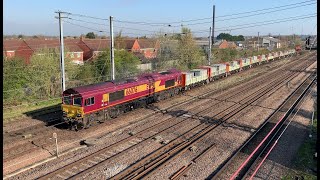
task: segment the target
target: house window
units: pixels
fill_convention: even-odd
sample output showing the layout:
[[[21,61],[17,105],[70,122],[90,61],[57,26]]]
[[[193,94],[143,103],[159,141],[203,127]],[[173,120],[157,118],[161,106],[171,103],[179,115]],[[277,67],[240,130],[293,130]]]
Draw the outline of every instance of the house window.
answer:
[[[70,57],[73,58],[74,58],[74,54],[72,53],[70,53]]]
[[[119,100],[124,98],[124,90],[119,90],[121,91],[117,91],[109,94],[109,102],[111,102]]]
[[[80,53],[77,53],[77,58],[80,58],[81,57]]]
[[[90,97],[92,98],[87,98],[85,101],[85,106],[89,106],[94,105],[94,97]]]

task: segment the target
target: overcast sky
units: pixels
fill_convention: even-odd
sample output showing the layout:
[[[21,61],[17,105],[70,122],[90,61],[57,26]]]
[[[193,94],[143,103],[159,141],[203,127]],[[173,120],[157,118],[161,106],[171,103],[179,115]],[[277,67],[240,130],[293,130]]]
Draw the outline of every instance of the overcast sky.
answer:
[[[58,20],[54,18],[56,16],[55,11],[59,10],[72,13],[109,19],[109,16],[114,16],[114,32],[122,31],[124,35],[137,36],[150,35],[160,32],[179,32],[182,25],[190,28],[198,36],[208,36],[211,24],[212,10],[212,6],[215,5],[216,14],[215,35],[223,32],[235,35],[256,35],[259,31],[261,36],[271,33],[272,35],[305,34],[316,34],[316,17],[309,16],[316,16],[316,1],[304,0],[200,0],[114,0],[28,0],[4,0],[4,35],[10,35],[15,34],[34,35],[41,34],[59,36],[59,31]],[[70,19],[66,21],[77,25],[68,24],[64,21],[64,35],[76,36],[93,31],[87,28],[106,32],[94,32],[100,35],[109,35],[109,21],[103,20],[93,19],[70,15]],[[227,15],[253,11],[270,8],[271,9],[262,11],[231,16],[225,16]],[[276,21],[287,21],[281,23],[265,25],[261,25],[262,22],[269,23]],[[141,22],[145,22],[148,24],[130,23],[119,22],[119,21]],[[304,19],[289,21],[288,20],[293,18],[309,17]],[[86,21],[99,24],[91,24],[82,21]],[[271,8],[282,6],[284,7],[276,9]],[[291,4],[299,3],[297,5],[285,6]],[[254,27],[244,28],[246,25]],[[163,24],[150,24],[152,23],[165,23]],[[85,26],[80,27],[75,25]]]

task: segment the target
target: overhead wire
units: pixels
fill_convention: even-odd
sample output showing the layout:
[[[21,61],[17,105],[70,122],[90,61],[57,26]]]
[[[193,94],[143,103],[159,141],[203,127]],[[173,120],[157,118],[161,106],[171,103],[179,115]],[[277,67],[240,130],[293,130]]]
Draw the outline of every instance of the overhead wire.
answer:
[[[109,21],[109,19],[105,18],[103,18],[91,16],[80,14],[73,13],[67,12],[66,12],[68,15],[81,17],[93,19],[107,21]]]
[[[297,3],[286,5],[276,7],[266,8],[258,10],[251,11],[225,15],[214,17],[218,19],[224,17],[239,15],[244,14],[249,14],[255,12],[260,12],[252,15],[230,18],[232,19],[236,19],[240,18],[253,16],[256,15],[264,14],[272,12],[282,11],[283,10],[292,9],[309,5],[315,4],[315,1],[315,0],[308,0],[310,1],[305,1]],[[117,22],[133,24],[145,25],[156,26],[165,26],[178,27],[182,25],[172,26],[172,24],[180,24],[184,22],[190,22],[197,21],[201,20],[212,19],[212,17],[207,17],[209,18],[202,18],[189,20],[185,20],[173,22],[168,22],[154,23],[150,22],[134,21],[117,20],[115,17],[114,21]],[[284,8],[279,10],[271,11],[266,12],[262,13],[259,11],[270,10],[285,7],[295,5],[296,5],[299,4],[299,6],[292,7],[288,8]],[[216,20],[218,21],[222,21],[229,20],[231,19],[223,19],[221,20]],[[313,3],[305,4],[302,3],[312,2],[313,1],[314,1]],[[200,24],[198,23],[194,23],[194,25]],[[204,23],[210,23],[208,22],[201,22]],[[212,21],[209,22],[212,23]],[[186,24],[189,25],[191,24]]]
[[[105,31],[99,30],[92,28],[91,28],[77,24],[72,23],[66,20],[61,20],[69,24],[80,27],[84,28],[98,32],[107,32]]]

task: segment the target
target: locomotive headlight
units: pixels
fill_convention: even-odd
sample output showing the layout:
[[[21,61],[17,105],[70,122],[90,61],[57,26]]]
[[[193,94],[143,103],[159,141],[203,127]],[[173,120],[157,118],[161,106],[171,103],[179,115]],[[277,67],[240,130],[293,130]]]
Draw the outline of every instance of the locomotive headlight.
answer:
[[[77,117],[81,117],[81,113],[78,109],[77,112]]]

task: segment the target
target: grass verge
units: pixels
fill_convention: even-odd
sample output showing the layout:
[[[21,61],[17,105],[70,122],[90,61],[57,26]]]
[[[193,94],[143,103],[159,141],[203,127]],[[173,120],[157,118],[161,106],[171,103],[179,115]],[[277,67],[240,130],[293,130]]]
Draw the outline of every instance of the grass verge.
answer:
[[[14,121],[19,119],[20,118],[25,116],[25,113],[32,111],[33,111],[47,107],[53,106],[58,104],[61,103],[61,99],[55,99],[55,100],[39,102],[40,103],[33,104],[23,105],[19,107],[12,108],[8,108],[4,107],[3,110],[3,122],[6,123]]]

